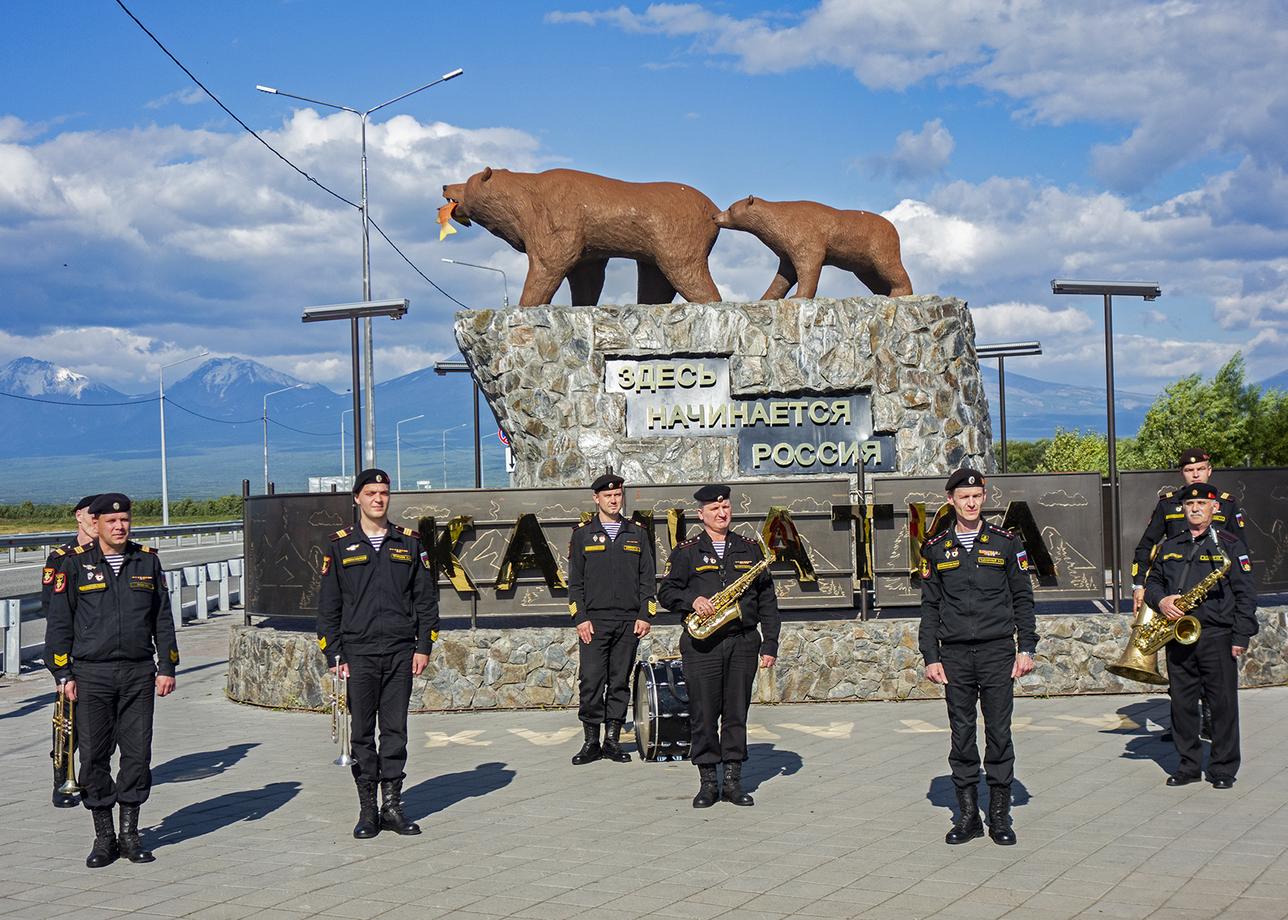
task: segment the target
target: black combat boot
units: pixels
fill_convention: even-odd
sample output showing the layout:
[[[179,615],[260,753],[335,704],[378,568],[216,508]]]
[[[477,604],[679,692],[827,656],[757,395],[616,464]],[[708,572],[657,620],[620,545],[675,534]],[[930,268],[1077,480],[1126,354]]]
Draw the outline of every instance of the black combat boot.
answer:
[[[721,792],[721,800],[740,806],[754,806],[754,800],[752,796],[741,789],[741,762],[725,762],[724,767],[723,785]]]
[[[383,802],[380,814],[380,821],[382,828],[390,830],[401,835],[411,836],[420,834],[421,830],[417,824],[408,820],[403,811],[403,806],[401,801],[402,779],[381,781],[381,789]]]
[[[91,808],[96,835],[92,849],[86,860],[86,867],[91,868],[98,868],[110,865],[120,857],[120,851],[114,829],[112,808]]]
[[[353,836],[358,839],[366,839],[375,837],[381,831],[381,819],[377,808],[376,793],[376,783],[359,779],[356,782],[360,807],[359,819],[353,831]]]
[[[147,863],[155,861],[155,857],[151,851],[143,848],[138,830],[139,805],[128,805],[121,803],[120,808],[120,831],[118,839],[120,854],[133,863]]]
[[[583,765],[601,759],[603,753],[599,739],[599,724],[586,722],[583,726],[584,732],[584,744],[577,754],[572,757],[571,761],[573,765]]]
[[[602,748],[603,757],[614,762],[623,763],[630,762],[631,756],[620,747],[620,732],[622,728],[622,723],[617,721],[610,721],[606,723],[605,738]]]
[[[1011,799],[1011,790],[1009,786],[990,787],[989,818],[989,835],[996,844],[1006,846],[1014,845],[1018,841],[1012,828],[1010,815]]]
[[[1205,741],[1210,743],[1212,740],[1212,720],[1211,709],[1204,699],[1200,698],[1198,703],[1199,721],[1199,726],[1198,737],[1200,741]]]
[[[945,842],[950,845],[961,844],[984,835],[984,830],[978,807],[978,787],[973,785],[969,787],[958,787],[956,790],[959,812],[957,821],[945,837]]]
[[[694,808],[707,808],[713,806],[717,798],[717,769],[715,764],[703,764],[698,766],[700,777],[700,788],[692,803]]]
[[[70,808],[79,805],[79,796],[75,793],[64,793],[59,790],[63,783],[67,779],[65,770],[60,770],[56,762],[53,767],[53,781],[52,804],[58,808]]]

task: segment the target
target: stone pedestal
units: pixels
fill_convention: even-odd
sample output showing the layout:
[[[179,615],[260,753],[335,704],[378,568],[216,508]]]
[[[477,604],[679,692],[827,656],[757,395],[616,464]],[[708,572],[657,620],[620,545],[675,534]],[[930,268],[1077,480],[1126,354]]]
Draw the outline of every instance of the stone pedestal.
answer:
[[[728,357],[731,396],[736,399],[794,394],[870,393],[874,431],[894,435],[899,474],[942,474],[967,463],[988,471],[993,469],[989,412],[974,350],[974,327],[965,303],[952,297],[912,296],[733,303],[520,308],[457,312],[455,336],[498,420],[509,435],[516,465],[514,486],[584,485],[610,464],[632,482],[666,483],[739,478],[737,437],[626,437],[625,396],[605,391],[606,358]]]

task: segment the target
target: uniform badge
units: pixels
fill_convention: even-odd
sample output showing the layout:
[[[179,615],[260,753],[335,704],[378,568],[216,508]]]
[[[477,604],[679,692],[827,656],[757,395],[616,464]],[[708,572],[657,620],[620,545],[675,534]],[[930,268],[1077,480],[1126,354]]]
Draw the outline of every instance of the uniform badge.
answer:
[[[360,547],[361,543],[355,543],[345,547],[345,552],[350,552],[356,550]]]
[[[1242,570],[1246,572],[1251,572],[1252,569],[1248,555],[1238,555],[1238,561]]]
[[[49,585],[53,583],[55,571],[54,567],[44,567],[42,573],[42,585]]]
[[[432,564],[428,550],[422,549],[419,554],[419,557],[423,566],[427,570],[432,570]]]
[[[930,571],[929,561],[923,557],[920,570],[920,576],[924,579],[929,577]]]
[[[1235,513],[1235,521],[1239,528],[1244,528],[1245,524],[1242,512],[1240,511]]]
[[[176,649],[170,649],[169,654],[169,659],[172,664],[177,664],[179,660],[179,654]]]
[[[1022,550],[1017,553],[1016,560],[1019,567],[1022,571],[1028,571],[1028,562],[1027,551]]]
[[[330,556],[326,555],[323,560],[321,574],[324,576],[328,574],[330,569],[332,560]]]
[[[66,588],[66,573],[57,573],[54,580],[53,593],[63,593]]]

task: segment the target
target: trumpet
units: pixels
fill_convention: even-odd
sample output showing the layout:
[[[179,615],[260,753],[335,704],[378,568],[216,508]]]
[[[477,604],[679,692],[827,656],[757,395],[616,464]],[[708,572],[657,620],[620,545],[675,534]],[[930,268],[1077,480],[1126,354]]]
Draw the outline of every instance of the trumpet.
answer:
[[[350,733],[351,729],[347,696],[348,677],[340,677],[341,659],[337,655],[335,672],[330,676],[332,691],[328,699],[331,715],[331,741],[340,746],[340,755],[332,762],[336,765],[347,766],[352,764]]]
[[[54,756],[55,768],[59,770],[65,769],[65,780],[58,788],[59,793],[65,795],[77,795],[83,791],[74,778],[75,771],[74,760],[75,750],[74,701],[69,698],[66,692],[66,681],[61,681],[58,686],[58,694],[52,719],[55,736],[55,751]]]

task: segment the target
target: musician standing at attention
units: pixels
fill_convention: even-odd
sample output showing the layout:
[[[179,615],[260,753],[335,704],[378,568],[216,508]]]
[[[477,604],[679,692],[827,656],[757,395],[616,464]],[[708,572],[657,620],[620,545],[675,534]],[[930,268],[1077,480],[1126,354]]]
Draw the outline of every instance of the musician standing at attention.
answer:
[[[1187,646],[1174,641],[1166,644],[1173,739],[1181,762],[1165,783],[1169,786],[1182,786],[1200,779],[1202,752],[1196,703],[1200,695],[1208,702],[1212,717],[1212,741],[1207,774],[1214,789],[1230,789],[1240,765],[1237,689],[1238,675],[1237,662],[1259,629],[1255,615],[1257,598],[1248,548],[1234,532],[1214,526],[1213,517],[1219,507],[1220,493],[1208,483],[1186,485],[1181,494],[1188,531],[1163,542],[1158,548],[1145,585],[1145,601],[1170,621],[1179,619],[1183,612],[1175,606],[1178,598],[1229,562],[1228,569],[1189,612],[1202,626],[1198,641]]]
[[[691,733],[691,758],[700,772],[700,790],[692,801],[695,808],[711,807],[717,799],[717,765],[724,763],[723,786],[718,797],[735,805],[752,806],[752,796],[741,789],[741,764],[747,759],[746,722],[757,665],[772,668],[777,657],[780,619],[771,575],[763,571],[736,601],[741,615],[705,639],[695,639],[686,631],[681,635],[680,646],[689,698]],[[705,485],[695,493],[702,530],[696,538],[681,543],[671,552],[658,598],[667,609],[685,618],[691,611],[704,616],[713,613],[712,598],[763,559],[759,545],[730,531],[732,512],[728,485]]]
[[[579,716],[584,728],[584,744],[570,762],[579,766],[603,758],[616,762],[630,762],[630,756],[619,745],[630,696],[630,677],[640,638],[648,634],[657,608],[654,562],[646,531],[622,516],[624,478],[609,472],[597,478],[591,486],[597,513],[574,530],[569,547],[569,610],[579,638],[580,703]],[[600,746],[600,724],[606,724],[604,743]]]
[[[986,480],[977,470],[961,469],[951,475],[946,484],[947,497],[956,514],[956,524],[922,545],[920,647],[928,680],[944,686],[951,733],[949,761],[959,806],[958,821],[945,837],[947,844],[961,844],[984,834],[978,809],[979,752],[976,737],[977,703],[985,723],[984,768],[989,788],[989,834],[997,845],[1016,844],[1010,813],[1014,760],[1011,726],[1014,680],[1032,671],[1037,639],[1033,592],[1022,542],[1011,533],[982,520]]]
[[[318,643],[335,678],[348,679],[348,705],[351,716],[352,768],[361,811],[352,836],[361,839],[375,837],[383,828],[405,836],[420,834],[419,826],[405,818],[401,797],[407,753],[407,722],[412,680],[427,668],[438,625],[438,598],[431,559],[415,531],[389,522],[389,476],[381,469],[365,469],[356,476],[352,492],[359,512],[358,527],[344,528],[332,534],[323,559],[317,626]],[[376,808],[376,782],[380,785],[383,804],[378,814]],[[378,717],[380,732],[379,750],[375,734]]]

